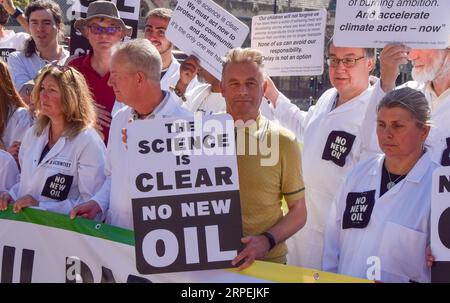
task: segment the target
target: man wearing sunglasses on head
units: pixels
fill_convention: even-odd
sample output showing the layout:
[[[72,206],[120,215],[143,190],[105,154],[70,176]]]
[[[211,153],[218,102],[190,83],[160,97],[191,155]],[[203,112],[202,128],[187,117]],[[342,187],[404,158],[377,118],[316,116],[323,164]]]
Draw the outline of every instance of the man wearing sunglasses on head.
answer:
[[[375,65],[375,49],[336,47],[331,39],[326,51],[329,75],[333,88],[324,92],[315,105],[307,111],[302,111],[278,91],[271,80],[264,95],[273,103],[275,117],[282,125],[295,133],[299,141],[303,143],[302,160],[303,175],[305,184],[305,197],[308,213],[308,218],[304,228],[287,240],[288,250],[288,264],[317,269],[321,269],[324,238],[324,232],[332,202],[337,190],[349,172],[357,162],[379,152],[377,143],[365,140],[365,120],[372,114],[375,122],[375,111],[371,112],[367,111],[372,92],[372,84],[377,82],[377,78],[368,78]]]
[[[132,28],[126,25],[120,18],[118,10],[114,3],[107,1],[96,1],[89,4],[86,18],[81,18],[74,23],[74,27],[83,34],[90,44],[90,50],[89,54],[80,56],[74,59],[69,59],[68,65],[74,67],[84,75],[87,81],[94,98],[98,114],[97,121],[97,126],[102,132],[106,144],[107,142],[114,104],[116,99],[113,89],[107,84],[110,76],[109,72],[112,55],[112,47],[121,41],[126,36],[131,36],[132,32]]]

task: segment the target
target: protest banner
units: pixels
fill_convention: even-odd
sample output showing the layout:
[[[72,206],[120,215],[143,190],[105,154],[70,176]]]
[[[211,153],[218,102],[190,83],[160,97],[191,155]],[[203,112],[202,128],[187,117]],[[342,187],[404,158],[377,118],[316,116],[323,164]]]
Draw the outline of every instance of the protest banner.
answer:
[[[268,15],[260,15],[252,17],[251,47],[260,50],[264,56],[264,64],[266,73],[270,76],[294,76],[321,75],[323,72],[323,64],[324,38],[327,14],[325,10]]]
[[[448,46],[448,37],[450,33],[449,22],[450,1],[444,0],[344,0],[337,1],[334,34],[334,42],[336,46],[347,47],[382,48],[389,43],[401,43],[413,48],[426,48],[443,49]]]
[[[242,232],[238,177],[233,120],[228,114],[197,116],[190,121],[171,118],[142,120],[131,123],[127,130],[127,155],[128,159],[135,235],[137,267],[140,273],[148,274],[155,273],[231,267],[231,261],[243,247],[241,242]]]
[[[332,282],[368,282],[370,281],[335,274],[290,266],[257,261],[250,267],[242,272],[235,269],[220,270],[209,270],[151,275],[142,275],[137,272],[135,263],[133,233],[132,231],[81,218],[70,220],[68,216],[36,209],[28,208],[17,214],[13,212],[11,205],[7,211],[0,211],[0,267],[0,282],[5,283],[11,282],[18,283],[87,283],[91,282],[102,283],[146,282],[159,283],[244,283],[289,282],[323,283]]]
[[[229,50],[242,45],[248,34],[249,28],[235,17],[220,6],[210,0],[179,0],[174,10],[166,32],[166,38],[168,39],[181,50],[190,55],[195,55],[200,61],[200,65],[220,81],[222,72],[222,59]]]
[[[87,54],[90,47],[87,39],[82,36],[83,35],[74,29],[74,22],[80,18],[85,18],[89,4],[97,0],[75,0],[67,12],[67,19],[71,22],[70,41],[70,55],[80,55]],[[131,39],[137,37],[140,4],[140,0],[109,0],[116,4],[120,16],[126,25],[131,26],[133,30]],[[125,39],[129,39],[126,36]]]
[[[436,168],[433,174],[432,187],[431,222],[431,249],[436,262],[433,265],[431,269],[431,281],[439,283],[450,283],[450,166]]]

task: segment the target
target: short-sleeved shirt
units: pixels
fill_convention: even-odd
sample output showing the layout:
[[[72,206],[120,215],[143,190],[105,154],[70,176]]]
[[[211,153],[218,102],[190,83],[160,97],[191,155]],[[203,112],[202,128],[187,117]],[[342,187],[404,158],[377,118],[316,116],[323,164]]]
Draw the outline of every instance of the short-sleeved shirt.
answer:
[[[108,81],[110,76],[109,72],[102,76],[100,75],[92,68],[91,63],[92,56],[89,54],[73,59],[75,60],[70,61],[68,65],[73,67],[85,76],[88,85],[90,89],[94,99],[96,103],[105,106],[107,111],[112,112],[114,105],[115,99],[115,95],[113,89],[108,85]],[[109,127],[103,126],[102,132],[104,136],[104,140],[106,144],[108,138],[109,132]]]
[[[260,115],[251,127],[237,128],[236,133],[237,159],[238,165],[241,206],[244,236],[251,235],[258,235],[268,230],[282,219],[283,213],[281,208],[283,197],[288,202],[304,198],[304,185],[301,171],[300,152],[298,144],[293,133],[271,122]],[[279,242],[266,256],[265,261],[281,263],[286,263],[287,248],[285,242]],[[245,155],[240,151],[245,133]],[[251,141],[256,142],[257,152],[252,152]],[[266,153],[267,148],[260,149],[261,146],[272,146],[270,154]],[[276,142],[278,136],[278,145]]]

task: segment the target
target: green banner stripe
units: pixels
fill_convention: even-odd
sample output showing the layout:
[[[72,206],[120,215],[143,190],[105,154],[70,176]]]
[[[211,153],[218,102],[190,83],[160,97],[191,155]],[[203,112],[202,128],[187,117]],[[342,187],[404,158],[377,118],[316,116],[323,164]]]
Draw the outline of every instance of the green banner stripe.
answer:
[[[72,220],[66,215],[37,209],[27,208],[23,209],[20,213],[13,213],[11,204],[6,211],[0,211],[0,219],[12,220],[37,224],[45,226],[58,228],[103,239],[134,246],[134,233],[133,231],[94,221],[79,217]]]

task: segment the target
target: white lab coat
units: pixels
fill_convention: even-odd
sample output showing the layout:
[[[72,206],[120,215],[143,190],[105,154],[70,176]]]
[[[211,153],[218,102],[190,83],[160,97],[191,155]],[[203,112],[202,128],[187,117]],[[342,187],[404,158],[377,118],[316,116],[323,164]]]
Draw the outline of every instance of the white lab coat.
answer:
[[[26,132],[31,126],[33,122],[32,118],[28,110],[21,107],[16,109],[13,113],[11,113],[2,137],[2,140],[4,144],[6,149],[10,147],[15,140],[21,142]]]
[[[426,265],[425,251],[430,242],[430,218],[432,173],[439,165],[431,160],[430,153],[426,151],[406,177],[383,195],[379,197],[384,155],[379,155],[373,158],[362,162],[353,169],[340,189],[332,208],[326,230],[323,258],[323,270],[356,277],[378,279],[384,282],[430,282],[430,272]],[[367,226],[363,228],[349,228],[343,229],[344,214],[348,192],[359,193],[366,192],[375,190],[374,200],[374,206]],[[377,277],[369,276],[376,273],[374,258],[379,258],[379,268],[381,276]]]
[[[127,106],[120,110],[114,117],[112,121],[109,136],[107,151],[107,159],[105,169],[106,179],[101,189],[95,195],[92,200],[96,201],[101,205],[107,205],[109,201],[109,207],[106,218],[107,223],[129,229],[134,229],[133,222],[128,172],[128,164],[126,154],[127,151],[125,145],[122,141],[122,129],[126,128],[132,116],[132,109]],[[166,98],[162,101],[163,106],[155,109],[156,114],[154,118],[161,117],[177,117],[190,119],[192,114],[185,110],[172,99],[172,95],[166,92]]]
[[[274,113],[280,124],[294,132],[299,140],[303,142],[302,161],[303,175],[305,186],[305,199],[308,212],[308,219],[305,226],[286,241],[288,248],[287,263],[291,265],[320,269],[322,257],[324,231],[332,202],[337,190],[347,174],[359,161],[380,152],[372,142],[366,141],[363,135],[363,129],[368,127],[364,121],[369,118],[374,121],[370,116],[376,114],[367,111],[372,91],[372,86],[359,95],[331,111],[338,92],[334,87],[326,91],[320,98],[315,106],[304,112],[286,99],[279,98]],[[345,153],[330,157],[324,156],[325,152],[329,155],[334,152],[329,148],[331,143],[326,141],[332,138],[342,138],[341,134],[346,136]],[[353,144],[349,144],[353,138]],[[338,161],[336,157],[341,157]]]
[[[34,127],[28,130],[23,140],[19,153],[19,161],[22,169],[20,181],[9,191],[14,200],[29,194],[39,202],[39,207],[50,211],[67,214],[78,204],[88,201],[100,188],[105,180],[104,171],[106,148],[98,133],[92,128],[85,130],[72,139],[65,137],[60,138],[39,164],[39,160],[44,147],[48,142],[49,125],[40,136],[36,136]]]
[[[18,182],[19,172],[16,162],[12,156],[8,153],[0,149],[0,193],[4,191],[8,191],[12,186]]]
[[[29,39],[30,35],[26,33],[22,32],[16,33],[12,30],[4,30],[5,37],[1,38],[0,39],[0,58],[7,62],[7,61],[9,54],[15,51],[20,51],[24,49],[26,40]]]

